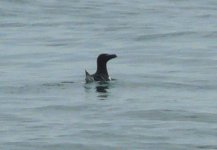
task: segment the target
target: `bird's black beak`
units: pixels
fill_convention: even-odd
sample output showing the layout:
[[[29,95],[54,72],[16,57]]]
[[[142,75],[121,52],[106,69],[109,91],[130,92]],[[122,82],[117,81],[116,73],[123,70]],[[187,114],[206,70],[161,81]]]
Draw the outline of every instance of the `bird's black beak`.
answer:
[[[117,55],[115,54],[110,54],[109,57],[109,59],[112,59],[117,57]]]

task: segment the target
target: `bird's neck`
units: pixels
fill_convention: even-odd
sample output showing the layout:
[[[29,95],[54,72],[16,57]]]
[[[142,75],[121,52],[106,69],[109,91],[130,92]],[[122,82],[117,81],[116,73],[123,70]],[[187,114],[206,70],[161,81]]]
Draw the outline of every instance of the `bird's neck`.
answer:
[[[101,63],[103,64],[98,65],[100,64],[97,64],[97,69],[96,73],[98,74],[102,74],[103,75],[108,76],[107,66],[106,63]]]

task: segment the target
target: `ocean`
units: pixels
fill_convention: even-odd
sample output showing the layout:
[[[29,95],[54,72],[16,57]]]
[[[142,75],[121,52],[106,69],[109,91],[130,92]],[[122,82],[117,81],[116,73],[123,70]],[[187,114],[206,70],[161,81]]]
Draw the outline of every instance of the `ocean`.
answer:
[[[101,0],[37,0],[33,1],[27,0],[0,0],[0,7],[0,136],[0,150],[36,150],[40,149],[49,150],[147,150],[196,150],[200,149],[209,150],[217,149],[217,84],[216,80],[217,70],[217,0],[133,0]],[[118,57],[108,62],[109,75],[116,80],[106,83],[85,83],[85,69],[92,74],[96,71],[96,57],[102,53],[115,53]]]

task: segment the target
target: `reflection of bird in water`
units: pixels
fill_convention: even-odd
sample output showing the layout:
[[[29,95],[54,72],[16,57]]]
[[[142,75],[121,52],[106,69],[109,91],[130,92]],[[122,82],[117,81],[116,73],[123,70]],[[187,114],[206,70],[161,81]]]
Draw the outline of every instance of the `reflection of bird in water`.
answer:
[[[104,84],[102,85],[97,85],[96,87],[96,91],[100,93],[107,93],[107,89],[109,89],[108,84]]]
[[[93,84],[85,84],[84,87],[86,92],[88,93],[92,93],[93,88],[94,89],[96,94],[97,94],[96,96],[101,100],[105,100],[109,97],[110,93],[110,91],[109,90],[112,83],[113,82],[109,82],[105,81],[107,82],[96,82]]]
[[[95,81],[110,81],[111,79],[108,74],[107,67],[107,63],[109,60],[117,57],[117,55],[113,54],[100,54],[97,59],[97,68],[96,73],[95,73],[91,75],[85,70],[86,76],[85,80],[86,82],[87,83]]]
[[[98,98],[99,96],[100,100],[106,100],[106,99],[109,95],[108,88],[109,90],[109,83],[104,82],[104,83],[99,82],[99,83],[96,87],[96,91],[98,94]]]

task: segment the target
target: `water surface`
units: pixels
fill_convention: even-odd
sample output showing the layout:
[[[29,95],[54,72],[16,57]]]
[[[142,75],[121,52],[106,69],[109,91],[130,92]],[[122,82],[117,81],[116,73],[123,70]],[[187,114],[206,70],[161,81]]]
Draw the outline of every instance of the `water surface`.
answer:
[[[117,149],[132,150],[156,150],[154,149],[177,150],[217,149],[217,110],[216,78],[217,70],[217,14],[217,1],[213,0],[183,1],[177,0],[153,1],[149,0],[123,1],[106,0],[102,1],[91,0],[75,1],[65,0],[61,1],[53,0],[44,1],[40,0],[33,1],[21,0],[1,0],[0,5],[0,118],[0,149],[9,150],[35,150],[42,149],[51,150],[60,149],[69,150],[73,149],[86,150],[112,150]],[[117,79],[108,83],[100,83],[84,84],[84,70],[87,69],[91,73],[95,73],[97,54],[106,53],[116,53],[119,57],[107,63],[111,77]]]

